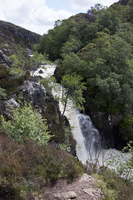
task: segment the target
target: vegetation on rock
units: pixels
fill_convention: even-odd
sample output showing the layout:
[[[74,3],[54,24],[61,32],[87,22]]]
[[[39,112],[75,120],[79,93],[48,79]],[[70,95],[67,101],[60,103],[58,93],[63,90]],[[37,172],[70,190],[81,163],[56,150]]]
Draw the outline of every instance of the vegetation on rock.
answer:
[[[43,119],[42,117],[36,109],[33,110],[33,109],[30,103],[25,102],[23,106],[18,108],[9,104],[7,105],[8,107],[6,110],[8,116],[11,120],[6,121],[6,120],[2,115],[1,118],[1,124],[2,130],[4,130],[9,136],[13,137],[16,141],[21,142],[23,142],[30,138],[36,141],[40,144],[47,144],[47,143],[50,138],[48,127],[46,120],[47,119]]]

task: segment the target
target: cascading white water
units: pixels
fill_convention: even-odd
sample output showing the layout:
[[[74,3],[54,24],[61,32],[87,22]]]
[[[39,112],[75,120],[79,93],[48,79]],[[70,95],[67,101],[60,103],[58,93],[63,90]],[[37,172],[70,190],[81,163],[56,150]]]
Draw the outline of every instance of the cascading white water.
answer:
[[[85,164],[87,159],[91,156],[92,160],[94,158],[96,158],[98,151],[101,148],[100,141],[101,143],[100,138],[98,130],[94,128],[90,119],[89,116],[82,114],[81,115],[77,109],[73,107],[73,105],[72,101],[69,101],[65,113],[64,113],[68,120],[72,128],[72,132],[73,136],[77,143],[76,148],[76,153],[79,160],[84,164]],[[45,78],[54,74],[54,71],[56,67],[56,65],[45,65],[45,69],[43,68],[39,68],[33,73],[31,74],[34,76],[40,76],[44,78]],[[63,112],[64,105],[60,102],[59,103],[59,107],[61,112]],[[57,94],[57,91],[52,90],[53,97],[54,96]],[[58,92],[61,94],[61,88]]]
[[[44,65],[46,66],[42,65],[42,67],[38,68],[36,71],[32,72],[31,73],[32,76],[41,76],[43,78],[47,78],[45,77],[52,76],[53,75],[56,68],[56,65],[55,64],[51,65]]]
[[[98,130],[94,127],[90,118],[88,115],[80,114],[78,114],[79,122],[80,126],[83,136],[85,139],[85,146],[87,150],[88,154],[88,158],[94,160],[99,158],[99,154],[101,151],[101,140]]]
[[[84,164],[85,164],[88,157],[88,153],[86,148],[85,145],[85,137],[83,136],[79,122],[78,116],[79,111],[75,108],[73,106],[72,102],[70,103],[69,101],[69,106],[67,106],[65,113],[64,113],[67,118],[68,119],[71,126],[73,137],[75,139],[77,143],[76,148],[76,154],[79,160]],[[62,113],[63,111],[63,106],[60,101],[60,109]]]

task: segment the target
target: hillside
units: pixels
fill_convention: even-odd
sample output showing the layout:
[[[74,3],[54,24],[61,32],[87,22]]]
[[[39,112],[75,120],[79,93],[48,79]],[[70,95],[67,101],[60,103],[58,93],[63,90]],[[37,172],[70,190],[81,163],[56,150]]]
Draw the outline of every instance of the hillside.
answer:
[[[9,56],[15,53],[15,47],[18,45],[22,46],[24,49],[30,51],[32,48],[34,44],[39,42],[40,35],[37,34],[27,30],[21,27],[15,25],[11,23],[3,21],[0,21],[0,62],[1,64],[10,65],[9,58]]]
[[[59,148],[59,144],[64,144],[66,139],[65,136],[66,128],[69,135],[66,140],[69,140],[69,147],[73,155],[75,155],[75,142],[73,139],[69,129],[67,120],[61,116],[58,105],[58,102],[54,100],[50,91],[46,91],[44,87],[39,81],[42,77],[32,77],[29,71],[36,70],[43,59],[47,64],[47,60],[45,56],[33,52],[34,57],[30,56],[34,44],[39,42],[40,35],[34,33],[10,23],[6,22],[0,21],[0,116],[1,114],[0,121],[0,199],[4,200],[8,199],[30,199],[34,198],[33,192],[38,191],[49,181],[54,181],[60,177],[68,177],[68,179],[72,179],[82,174],[83,172],[83,165],[75,159],[72,155],[61,148]],[[42,190],[38,195],[40,194],[45,195]]]
[[[89,115],[103,137],[104,147],[122,149],[133,136],[132,132],[133,118],[132,114],[133,94],[133,36],[132,13],[131,0],[129,5],[127,5],[129,1],[120,1],[107,9],[98,4],[85,13],[80,13],[61,22],[57,21],[55,28],[50,30],[41,37],[37,34],[15,25],[8,22],[0,21],[0,199],[5,200],[39,200],[43,199],[51,200],[58,199],[62,200],[66,199],[89,200],[97,199],[114,200],[118,200],[133,199],[133,186],[130,179],[125,180],[121,178],[111,170],[104,166],[100,167],[96,159],[93,163],[88,160],[85,166],[78,159],[76,155],[76,142],[73,138],[70,125],[67,118],[60,113],[59,108],[58,101],[54,99],[51,92],[52,88],[49,84],[53,79],[53,77],[42,79],[41,76],[35,77],[31,76],[31,71],[35,71],[41,64],[48,64],[52,61],[57,63],[57,67],[55,75],[57,82],[61,82],[63,75],[71,75],[79,77],[85,84],[86,88],[83,92],[85,113]],[[70,85],[69,92],[73,97],[75,88]],[[128,165],[132,170],[132,156]],[[132,154],[133,149],[129,144],[129,148]],[[126,172],[120,165],[120,169]],[[40,76],[43,71],[39,70]],[[78,99],[79,96],[78,92],[76,98]]]
[[[24,45],[28,47],[28,45],[32,47],[34,44],[39,42],[39,39],[40,35],[32,32],[21,27],[15,25],[11,23],[3,21],[0,20],[0,30],[1,42],[5,42],[6,41],[8,43],[12,43],[12,42],[16,44],[19,44]],[[2,39],[3,37],[3,41]]]

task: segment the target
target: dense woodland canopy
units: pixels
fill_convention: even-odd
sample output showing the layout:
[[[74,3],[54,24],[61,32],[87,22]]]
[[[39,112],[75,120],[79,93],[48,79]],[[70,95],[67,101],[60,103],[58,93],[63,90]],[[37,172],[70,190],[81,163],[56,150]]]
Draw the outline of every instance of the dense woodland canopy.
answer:
[[[91,107],[97,111],[102,111],[108,114],[123,114],[123,121],[129,130],[132,120],[131,110],[133,102],[133,12],[132,1],[120,1],[108,8],[98,4],[88,10],[87,14],[78,14],[62,21],[59,20],[55,22],[55,27],[47,32],[49,34],[44,34],[41,38],[39,44],[35,45],[34,49],[41,53],[45,53],[49,55],[49,59],[53,61],[60,58],[60,63],[58,66],[57,74],[60,79],[65,74],[80,75],[86,83],[87,89],[85,92],[86,101]]]

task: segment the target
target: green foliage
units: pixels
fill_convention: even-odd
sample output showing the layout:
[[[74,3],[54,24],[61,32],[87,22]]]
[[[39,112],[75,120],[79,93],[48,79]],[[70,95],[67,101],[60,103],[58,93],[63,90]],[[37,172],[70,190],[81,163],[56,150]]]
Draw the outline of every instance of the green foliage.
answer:
[[[10,61],[12,62],[10,70],[10,74],[15,77],[23,76],[21,75],[24,74],[26,70],[30,70],[34,69],[38,67],[38,64],[40,64],[39,58],[39,54],[35,54],[35,58],[33,59],[32,57],[28,56],[29,53],[27,52],[25,48],[24,48],[20,45],[16,45],[14,50],[15,50],[14,54],[10,55]],[[38,61],[37,59],[38,56]],[[40,58],[41,60],[41,57]]]
[[[45,87],[46,85],[46,90],[50,93],[52,90],[53,89],[55,94],[55,98],[63,104],[64,108],[63,114],[61,115],[64,115],[66,109],[67,103],[68,105],[70,100],[74,101],[73,102],[73,105],[77,107],[80,110],[84,110],[83,104],[85,101],[82,95],[83,91],[86,90],[85,83],[80,81],[82,81],[82,78],[80,76],[72,75],[65,75],[62,77],[61,84],[64,87],[60,87],[60,85],[56,83],[56,81],[54,77],[52,77],[52,76],[45,79],[42,79],[41,82]]]
[[[133,196],[133,185],[121,178],[115,173],[113,172],[109,169],[103,167],[99,172],[99,173],[94,175],[95,178],[97,179],[98,185],[102,190],[105,196],[104,199],[107,200],[126,200],[124,199],[132,200]]]
[[[72,17],[66,20],[60,21],[61,20],[56,20],[54,29],[49,30],[48,33],[49,34],[45,34],[40,38],[40,42],[34,46],[34,49],[38,51],[39,52],[49,54],[50,59],[54,60],[60,58],[63,50],[64,53],[69,53],[73,51],[76,52],[97,37],[96,35],[97,31],[99,32],[104,30],[110,34],[114,34],[116,31],[118,25],[124,21],[125,23],[125,13],[126,13],[128,9],[124,10],[125,9],[121,6],[116,6],[116,8],[108,8],[103,6],[99,4],[96,4],[96,5],[89,10],[88,10],[87,14],[80,14]]]
[[[49,135],[48,126],[46,120],[47,119],[42,119],[42,117],[36,109],[33,110],[33,109],[30,103],[28,104],[25,102],[23,106],[20,108],[16,108],[10,105],[8,105],[9,109],[8,107],[9,116],[11,117],[11,120],[6,121],[3,116],[1,116],[2,128],[5,132],[19,142],[23,142],[24,141],[28,138],[32,139],[36,141],[40,144],[42,144],[47,143],[51,136]],[[11,115],[10,113],[11,111]]]
[[[52,60],[58,59],[62,59],[59,64],[57,70],[57,78],[61,81],[63,75],[71,74],[72,76],[79,75],[83,78],[81,82],[86,82],[87,90],[83,93],[86,99],[86,103],[93,109],[104,112],[111,115],[120,113],[124,116],[130,113],[133,103],[133,24],[132,26],[133,18],[133,12],[132,1],[128,1],[128,5],[124,6],[119,3],[115,4],[108,8],[98,4],[88,10],[87,14],[78,14],[66,20],[60,21],[56,21],[54,29],[49,30],[48,34],[44,34],[37,46],[37,51],[43,53],[49,54],[49,58]],[[124,129],[127,129],[126,124]]]
[[[52,91],[52,88],[54,88],[56,84],[56,80],[55,80],[54,76],[49,76],[51,77],[47,77],[45,78],[40,80],[40,83],[42,83],[46,90],[48,95],[51,95]]]
[[[88,67],[86,69],[86,74],[81,74],[83,78],[87,77],[87,95],[89,95],[91,104],[94,104],[97,108],[99,110],[105,111],[111,113],[117,113],[121,111],[124,111],[131,108],[133,102],[132,79],[133,75],[132,66],[132,53],[131,46],[125,42],[122,38],[118,37],[115,35],[112,37],[105,33],[102,32],[97,34],[98,38],[94,40],[92,44],[91,43],[86,46],[86,48],[82,49],[78,54],[80,58],[84,60],[88,63]],[[82,73],[83,69],[81,72]]]
[[[7,79],[9,75],[9,71],[4,65],[0,65],[0,80],[5,78],[6,79]]]
[[[51,64],[51,63],[48,58],[48,54],[47,56],[44,52],[44,54],[39,53],[38,54],[36,50],[34,53],[33,51],[33,55],[32,59],[34,63],[35,61],[34,65],[36,65],[36,68],[45,63],[46,64]]]
[[[65,74],[69,74],[71,73],[75,75],[76,75],[76,73],[80,65],[81,65],[80,60],[78,56],[72,52],[73,53],[63,55],[63,59],[62,66],[63,72],[65,72]]]
[[[77,52],[81,47],[83,42],[85,45],[90,39],[94,39],[96,37],[92,34],[94,33],[94,35],[97,31],[96,26],[92,24],[88,27],[87,26],[89,25],[87,21],[85,19],[81,22],[77,22],[77,24],[73,18],[72,18],[68,20],[63,20],[61,24],[60,22],[60,25],[55,26],[55,28],[51,30],[48,31],[48,34],[44,34],[40,39],[40,43],[39,44],[34,46],[34,49],[38,51],[39,52],[49,54],[49,58],[52,60],[57,60],[55,59],[61,58],[61,54],[73,52]],[[89,34],[85,39],[83,35],[84,33],[82,32],[85,28],[88,35]],[[81,35],[80,33],[81,31]]]
[[[24,55],[28,55],[28,53],[24,47],[21,47],[23,46],[19,44],[15,46],[15,52],[16,50],[17,54]]]
[[[83,104],[85,101],[85,100],[82,95],[83,91],[84,90],[86,89],[85,84],[85,83],[80,81],[83,79],[79,76],[65,75],[62,77],[61,84],[64,88],[62,90],[61,102],[65,105],[64,106],[63,116],[66,108],[66,106],[69,100],[72,100],[74,105],[76,105],[76,107],[80,110],[84,110]]]
[[[50,124],[49,129],[55,135],[51,138],[57,143],[59,143],[59,146],[60,148],[69,152],[70,152],[71,149],[71,153],[75,148],[75,144],[72,135],[71,131],[72,127],[70,127],[66,121],[66,118],[62,116],[58,109],[59,109],[58,106],[59,102],[52,96],[52,91],[53,89],[56,94],[56,89],[58,92],[61,91],[60,85],[57,84],[55,78],[52,76],[51,76],[44,79],[41,79],[40,81],[44,86],[46,90],[47,94],[47,98],[45,101],[47,109],[45,110],[43,114],[47,119],[48,124]],[[54,95],[58,98],[56,99],[59,99],[59,96]]]
[[[6,93],[5,89],[4,89],[0,87],[0,99],[6,99],[7,94]]]
[[[62,52],[62,54],[69,54],[71,52],[75,52],[75,53],[80,49],[81,45],[81,41],[79,40],[77,40],[73,38],[71,40],[66,42],[63,46],[61,50]]]
[[[17,78],[22,77],[20,76],[24,76],[25,72],[19,67],[11,67],[9,73],[12,77]]]
[[[72,127],[68,126],[65,126],[65,123],[64,126],[63,126],[65,134],[64,135],[64,142],[58,146],[60,147],[60,148],[68,152],[70,152],[70,141],[71,131]]]
[[[133,136],[132,131],[133,120],[133,116],[130,114],[125,114],[122,119],[119,123],[118,126],[119,124],[119,130],[120,128],[121,132],[126,140],[128,140],[132,139]]]
[[[13,54],[15,55],[11,55],[10,58],[11,61],[15,63],[14,64],[18,65],[19,63],[19,59],[18,61],[17,55]]]
[[[25,74],[24,70],[22,70],[21,66],[20,68],[21,64],[21,60],[18,58],[20,57],[16,55],[16,54],[10,56],[10,61],[12,62],[12,66],[9,70],[9,73],[12,77],[17,78],[18,78],[24,75]]]

